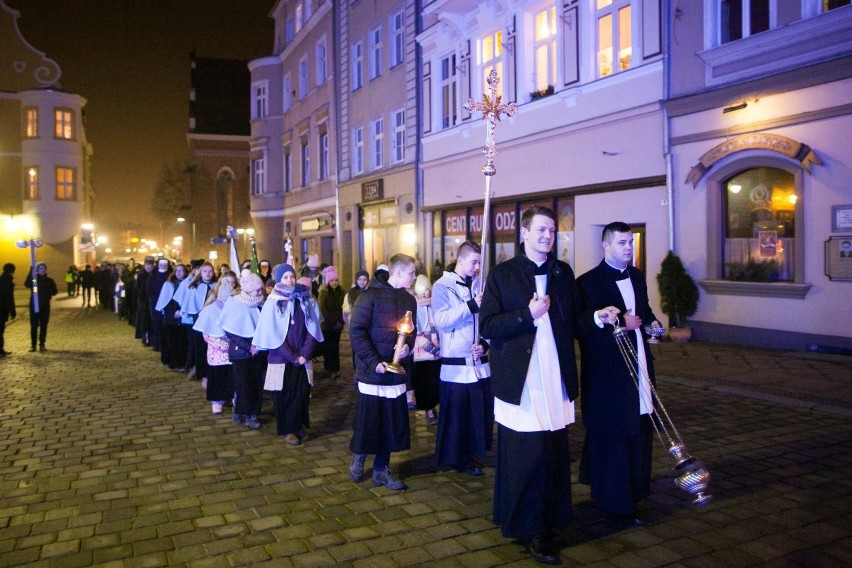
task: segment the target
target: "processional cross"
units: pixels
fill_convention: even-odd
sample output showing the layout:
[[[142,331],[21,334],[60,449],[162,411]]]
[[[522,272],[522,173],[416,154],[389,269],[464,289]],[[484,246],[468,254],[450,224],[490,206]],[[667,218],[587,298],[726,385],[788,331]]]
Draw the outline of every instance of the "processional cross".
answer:
[[[501,96],[497,94],[497,88],[500,80],[497,73],[493,68],[486,79],[489,87],[488,93],[483,94],[483,101],[476,101],[471,98],[464,104],[465,110],[472,112],[477,111],[482,112],[482,119],[487,121],[485,145],[483,151],[486,158],[486,162],[482,169],[482,173],[486,176],[481,242],[482,255],[481,266],[481,279],[484,280],[487,269],[487,241],[490,215],[491,187],[491,178],[497,173],[493,162],[496,151],[494,135],[497,122],[501,121],[501,115],[515,116],[517,108],[514,102],[504,104]]]

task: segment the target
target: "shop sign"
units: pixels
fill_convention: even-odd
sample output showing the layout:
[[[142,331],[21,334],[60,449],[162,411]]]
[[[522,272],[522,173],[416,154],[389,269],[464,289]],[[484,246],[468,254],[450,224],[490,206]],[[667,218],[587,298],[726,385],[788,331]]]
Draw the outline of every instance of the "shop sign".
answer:
[[[465,209],[461,209],[459,210],[453,210],[445,212],[444,225],[445,234],[450,235],[467,235],[467,213]]]
[[[378,179],[362,183],[362,195],[361,199],[362,203],[366,203],[381,200],[384,198],[383,193],[383,179]]]
[[[494,220],[494,228],[495,234],[509,235],[513,236],[517,234],[517,230],[516,213],[514,204],[509,204],[495,207]]]

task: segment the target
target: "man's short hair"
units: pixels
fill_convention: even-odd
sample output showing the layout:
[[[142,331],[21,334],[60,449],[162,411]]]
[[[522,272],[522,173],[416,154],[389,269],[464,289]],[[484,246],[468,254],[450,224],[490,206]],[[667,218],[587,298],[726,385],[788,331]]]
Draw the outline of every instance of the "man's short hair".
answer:
[[[628,224],[619,221],[610,223],[603,228],[601,236],[602,242],[608,242],[614,233],[618,232],[621,233],[632,233],[632,229]]]
[[[544,206],[534,205],[525,210],[522,214],[521,221],[521,226],[528,230],[535,215],[542,215],[548,217],[557,223],[557,216],[554,210]]]
[[[402,267],[410,265],[414,265],[416,261],[413,257],[403,253],[397,253],[390,258],[389,265],[389,273],[392,274],[397,270]]]
[[[475,242],[471,240],[467,240],[461,244],[458,249],[457,256],[458,259],[468,256],[470,254],[481,254],[481,246]]]
[[[3,273],[5,273],[10,274],[15,272],[16,268],[14,264],[12,263],[7,263],[3,265]]]

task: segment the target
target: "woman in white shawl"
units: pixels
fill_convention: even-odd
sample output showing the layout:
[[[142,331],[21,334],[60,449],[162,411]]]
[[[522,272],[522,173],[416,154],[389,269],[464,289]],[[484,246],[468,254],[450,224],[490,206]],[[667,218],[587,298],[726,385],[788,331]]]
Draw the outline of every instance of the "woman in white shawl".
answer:
[[[312,297],[310,289],[296,282],[295,268],[288,264],[280,264],[273,268],[272,277],[276,283],[262,311],[253,342],[258,349],[269,350],[265,389],[271,392],[274,405],[278,432],[288,446],[299,446],[307,436],[306,429],[310,426],[309,413],[309,401],[310,387],[305,365],[310,361],[323,337],[320,325],[320,315],[317,303]]]
[[[180,306],[173,298],[178,288],[186,280],[187,270],[185,265],[179,263],[162,287],[157,301],[155,305],[155,310],[163,314],[161,333],[161,361],[167,369],[171,371],[184,372],[187,358],[187,329],[180,325],[179,317],[175,315]]]
[[[202,333],[207,346],[206,358],[208,366],[208,380],[206,386],[207,400],[211,402],[211,412],[215,415],[222,414],[225,401],[231,400],[234,394],[233,381],[230,370],[231,363],[228,357],[228,349],[229,343],[225,331],[218,322],[223,306],[234,290],[236,283],[236,275],[231,271],[227,271],[219,279],[213,292],[207,300],[207,304],[201,311],[193,329]]]
[[[264,299],[263,283],[259,276],[243,269],[240,278],[240,292],[228,298],[223,307],[219,319],[219,324],[225,331],[229,342],[228,357],[232,364],[232,374],[236,399],[233,415],[233,421],[252,429],[258,429],[262,427],[257,417],[261,409],[264,377],[266,370],[266,354],[253,346],[252,342]]]
[[[187,278],[189,285],[179,287],[174,298],[181,308],[175,313],[181,318],[181,324],[187,326],[188,346],[187,368],[191,369],[188,378],[196,380],[207,378],[206,345],[200,332],[193,331],[192,327],[197,319],[216,280],[214,268],[209,262],[203,262],[194,276]]]

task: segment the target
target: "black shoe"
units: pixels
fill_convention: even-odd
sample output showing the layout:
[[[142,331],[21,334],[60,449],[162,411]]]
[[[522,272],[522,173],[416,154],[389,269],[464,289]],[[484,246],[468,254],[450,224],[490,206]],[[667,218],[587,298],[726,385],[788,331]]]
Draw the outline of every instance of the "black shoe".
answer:
[[[4,357],[8,355],[12,355],[10,354],[12,353],[4,350],[0,350],[0,357]]]
[[[34,346],[29,349],[29,352],[34,352],[36,351],[36,347]]]
[[[544,539],[540,537],[536,537],[527,543],[527,549],[534,560],[539,563],[551,565],[561,565],[561,560],[558,551],[554,550],[552,546]]]
[[[46,348],[44,344],[41,344],[39,347],[39,351],[41,352],[45,352],[46,350]]]

